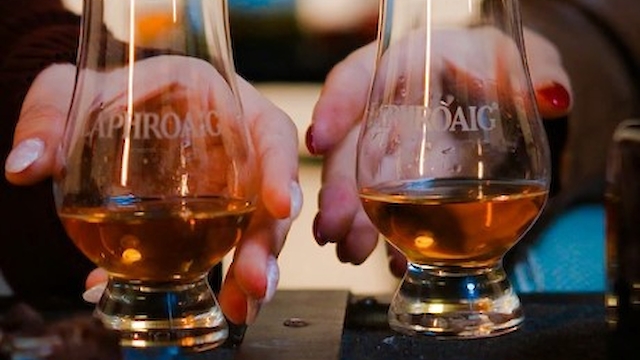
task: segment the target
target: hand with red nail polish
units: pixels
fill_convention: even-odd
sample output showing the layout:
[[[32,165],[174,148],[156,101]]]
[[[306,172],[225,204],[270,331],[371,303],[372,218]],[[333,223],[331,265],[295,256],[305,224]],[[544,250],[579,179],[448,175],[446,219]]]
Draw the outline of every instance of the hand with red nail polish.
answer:
[[[355,181],[355,148],[361,119],[365,108],[368,90],[374,66],[375,44],[370,44],[354,52],[334,67],[327,77],[323,89],[314,109],[311,126],[307,129],[306,142],[308,151],[324,158],[322,184],[319,195],[319,207],[314,223],[313,233],[319,245],[335,243],[338,256],[341,261],[361,264],[373,250],[378,240],[378,235],[364,213],[360,204]],[[562,65],[559,53],[553,44],[533,31],[526,29],[524,33],[531,76],[541,116],[545,119],[553,119],[565,116],[571,111],[572,96],[569,78]],[[491,76],[490,72],[499,64],[475,64],[470,69],[456,62],[455,51],[466,51],[455,46],[458,42],[451,38],[451,57],[443,56],[447,65],[442,67],[441,82],[454,92],[458,81],[471,82]],[[399,276],[404,263],[398,251],[389,251],[391,269]],[[477,46],[483,46],[480,40]]]

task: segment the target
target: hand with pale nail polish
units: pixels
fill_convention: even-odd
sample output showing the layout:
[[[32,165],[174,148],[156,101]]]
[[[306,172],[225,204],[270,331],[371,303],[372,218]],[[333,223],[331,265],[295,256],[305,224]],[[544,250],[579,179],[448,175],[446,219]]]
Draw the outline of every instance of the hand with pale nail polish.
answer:
[[[97,269],[77,251],[59,223],[51,196],[51,184],[48,180],[58,172],[58,151],[71,98],[76,70],[74,64],[52,64],[38,74],[21,102],[16,102],[15,130],[11,149],[6,154],[4,167],[6,180],[1,192],[3,205],[7,199],[15,208],[15,215],[29,219],[31,226],[25,228],[23,221],[19,230],[11,224],[4,228],[12,231],[1,251],[12,255],[1,259],[0,266],[14,293],[25,298],[41,298],[51,296],[77,301],[98,302],[108,275],[103,269]],[[298,148],[297,129],[289,117],[263,96],[248,82],[238,76],[239,95],[243,102],[243,112],[258,160],[257,168],[259,197],[256,210],[234,253],[234,258],[217,298],[228,320],[237,324],[251,323],[255,320],[262,305],[272,298],[278,285],[279,275],[277,260],[292,222],[300,213],[303,200],[298,178]],[[148,89],[152,92],[155,84],[151,78]]]
[[[319,195],[319,208],[314,221],[313,233],[319,244],[335,243],[337,255],[341,261],[356,264],[363,263],[376,247],[379,236],[361,207],[355,183],[355,148],[372,74],[376,49],[375,44],[370,44],[354,52],[334,67],[329,74],[313,113],[312,123],[306,132],[306,146],[311,153],[324,157],[322,184]],[[562,64],[558,51],[547,39],[530,30],[525,30],[525,41],[528,51],[529,64],[539,109],[543,118],[554,119],[567,116],[572,106],[571,84]],[[483,63],[479,60],[473,69],[457,64],[456,53],[473,50],[456,47],[459,42],[452,37],[449,41],[451,53],[442,55],[448,67],[442,68],[442,83],[455,91],[456,82],[448,82],[448,78],[471,83],[486,76],[492,65]],[[403,260],[397,251],[389,248],[390,268],[396,276],[403,275]],[[477,46],[483,46],[480,40]]]

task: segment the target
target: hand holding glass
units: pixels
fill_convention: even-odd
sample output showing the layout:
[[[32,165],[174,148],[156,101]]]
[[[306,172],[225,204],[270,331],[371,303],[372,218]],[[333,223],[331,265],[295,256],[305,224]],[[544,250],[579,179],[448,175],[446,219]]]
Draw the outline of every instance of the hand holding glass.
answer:
[[[402,333],[471,338],[497,335],[516,329],[523,320],[522,308],[502,267],[502,258],[534,222],[546,201],[550,176],[548,145],[537,109],[525,60],[517,1],[451,0],[387,0],[382,2],[377,62],[357,149],[357,182],[364,209],[381,234],[408,259],[407,272],[389,308],[389,326]]]
[[[76,86],[63,142],[54,190],[59,215],[71,239],[86,256],[109,273],[109,283],[94,313],[109,327],[122,332],[123,345],[140,346],[173,345],[203,349],[217,346],[227,338],[227,325],[207,280],[207,272],[234,247],[248,224],[256,202],[255,156],[243,119],[228,39],[226,3],[222,0],[196,0],[112,1],[94,0],[85,2]]]

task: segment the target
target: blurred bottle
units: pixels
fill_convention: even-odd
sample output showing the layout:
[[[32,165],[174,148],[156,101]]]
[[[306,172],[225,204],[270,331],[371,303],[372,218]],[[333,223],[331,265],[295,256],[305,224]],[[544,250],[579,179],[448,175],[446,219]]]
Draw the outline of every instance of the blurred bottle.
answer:
[[[607,186],[605,198],[606,203],[606,244],[607,288],[606,299],[607,321],[612,328],[624,332],[634,332],[640,335],[640,224],[639,220],[640,214],[640,120],[626,120],[619,124],[614,133],[607,165]]]

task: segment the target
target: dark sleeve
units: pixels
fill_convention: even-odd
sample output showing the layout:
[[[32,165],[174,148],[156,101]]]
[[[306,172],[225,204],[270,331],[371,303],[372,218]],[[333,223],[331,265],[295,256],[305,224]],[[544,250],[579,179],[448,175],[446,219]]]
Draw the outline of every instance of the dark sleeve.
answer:
[[[16,295],[23,298],[49,302],[62,301],[80,301],[86,275],[94,267],[75,247],[67,237],[58,220],[52,198],[52,185],[49,180],[31,187],[18,187],[10,185],[2,175],[0,182],[0,269]],[[79,28],[79,18],[63,9],[57,0],[1,0],[0,5],[0,90],[0,153],[3,165],[12,146],[13,133],[22,102],[31,83],[38,73],[51,64],[75,62]]]

